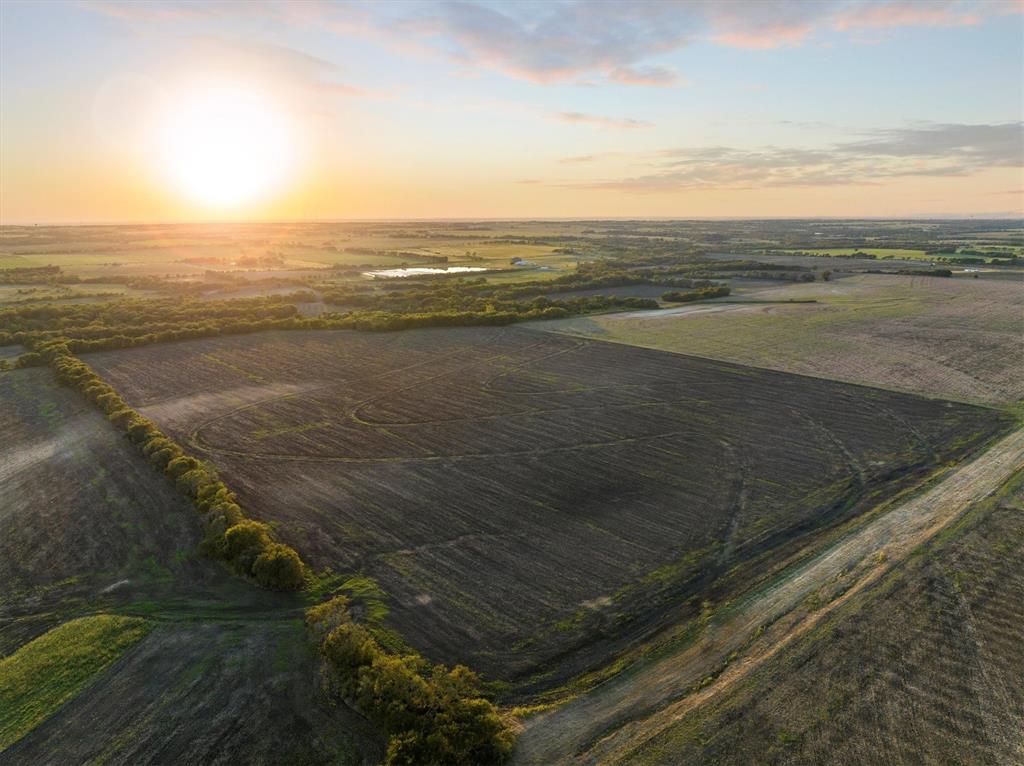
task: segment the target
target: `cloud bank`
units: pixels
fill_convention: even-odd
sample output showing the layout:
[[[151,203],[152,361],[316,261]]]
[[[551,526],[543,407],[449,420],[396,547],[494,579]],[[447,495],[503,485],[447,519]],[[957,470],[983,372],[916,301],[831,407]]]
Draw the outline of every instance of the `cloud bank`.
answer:
[[[194,0],[187,3],[150,0],[119,2],[95,0],[83,7],[132,23],[160,23],[245,17],[298,26],[319,26],[343,36],[370,36],[447,55],[465,66],[486,68],[514,78],[545,84],[600,81],[621,86],[667,87],[685,82],[678,72],[651,60],[678,50],[697,40],[709,40],[723,46],[760,50],[800,45],[819,32],[854,33],[900,27],[947,27],[976,25],[989,15],[1021,12],[1022,3],[1008,0],[716,0],[570,0],[558,3],[451,0],[428,2],[355,3],[326,0],[273,0],[257,3]]]
[[[879,130],[860,140],[843,142],[824,149],[806,149],[772,146],[755,149],[724,147],[679,148],[663,150],[645,158],[652,172],[621,178],[559,184],[573,187],[650,193],[699,188],[757,188],[877,183],[885,179],[916,176],[964,176],[990,169],[1024,167],[1024,122],[999,124],[943,124]],[[599,155],[564,158],[564,164],[576,164],[601,160]]]
[[[648,61],[704,38],[725,46],[762,50],[801,44],[818,31],[852,32],[856,30],[919,26],[964,26],[978,24],[985,15],[1019,9],[1019,4],[956,0],[878,2],[874,0],[723,0],[714,3],[701,0],[633,0],[629,2],[574,1],[540,6],[530,3],[486,4],[462,1],[420,6],[421,12],[399,25],[397,29],[418,35],[464,64],[489,68],[512,77],[547,84],[602,78],[606,82],[622,85],[669,86],[683,82],[678,72]]]

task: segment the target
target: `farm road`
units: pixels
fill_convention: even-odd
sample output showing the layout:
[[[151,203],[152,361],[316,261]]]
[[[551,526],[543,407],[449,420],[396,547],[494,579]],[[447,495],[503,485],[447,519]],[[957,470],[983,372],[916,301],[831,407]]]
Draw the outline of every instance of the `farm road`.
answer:
[[[620,674],[564,706],[527,722],[513,759],[516,764],[589,763],[628,762],[630,751],[737,681],[908,556],[917,547],[960,516],[968,506],[1001,486],[1024,462],[1024,429],[1017,429],[972,461],[959,467],[935,486],[869,521],[809,561],[796,565],[792,571],[736,605],[719,621],[712,621],[702,637],[686,648]],[[761,638],[754,641],[739,659],[727,665],[711,684],[689,694],[701,680],[721,669],[730,653],[745,648],[760,626],[773,625]],[[799,609],[812,596],[831,591],[824,605],[807,610]]]

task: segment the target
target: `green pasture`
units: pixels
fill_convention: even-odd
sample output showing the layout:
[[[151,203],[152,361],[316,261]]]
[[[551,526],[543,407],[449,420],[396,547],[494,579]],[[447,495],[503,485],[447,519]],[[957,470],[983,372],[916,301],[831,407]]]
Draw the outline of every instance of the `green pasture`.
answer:
[[[149,632],[151,625],[143,619],[101,614],[69,621],[51,630],[20,648],[10,656],[0,659],[0,751],[15,742],[41,723],[66,702],[80,693],[94,681],[100,673]]]

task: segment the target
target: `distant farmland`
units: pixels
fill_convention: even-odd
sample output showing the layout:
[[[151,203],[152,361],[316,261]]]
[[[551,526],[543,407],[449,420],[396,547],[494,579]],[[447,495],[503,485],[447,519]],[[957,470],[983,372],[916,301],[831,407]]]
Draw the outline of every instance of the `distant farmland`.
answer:
[[[663,622],[699,613],[701,599],[724,597],[770,570],[827,526],[855,515],[975,448],[1008,425],[1008,418],[991,410],[695,358],[517,329],[465,329],[376,335],[341,332],[276,333],[188,342],[89,355],[86,360],[136,407],[217,465],[254,517],[280,524],[279,534],[316,566],[374,577],[390,596],[390,623],[413,645],[438,660],[463,661],[524,691],[548,688],[602,662]]]
[[[860,273],[834,282],[766,287],[756,293],[757,303],[712,301],[717,310],[711,313],[706,305],[688,308],[683,312],[591,316],[545,323],[537,328],[577,336],[602,339],[769,368],[991,405],[1010,404],[1024,399],[1024,347],[1020,341],[1024,326],[1024,293],[1019,282],[988,279],[915,277]],[[785,303],[802,299],[815,299],[817,303]]]

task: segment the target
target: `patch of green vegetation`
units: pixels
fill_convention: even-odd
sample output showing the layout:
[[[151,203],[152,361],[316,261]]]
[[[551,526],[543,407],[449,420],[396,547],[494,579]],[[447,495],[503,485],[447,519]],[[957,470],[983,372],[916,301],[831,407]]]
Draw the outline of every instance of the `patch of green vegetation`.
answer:
[[[55,420],[60,418],[60,414],[58,411],[58,405],[54,402],[44,402],[39,405],[37,410],[38,414],[46,420],[51,423]]]
[[[480,679],[463,665],[450,669],[440,665],[432,665],[416,654],[393,654],[382,648],[365,627],[352,621],[347,609],[348,599],[340,596],[307,611],[307,626],[318,646],[333,695],[349,702],[387,734],[388,742],[385,763],[391,765],[419,763],[474,764],[500,764],[509,759],[515,740],[515,733],[491,702],[482,697]]]
[[[152,615],[158,613],[163,607],[155,601],[145,599],[132,602],[123,607],[122,611],[128,614],[135,615]]]
[[[20,648],[13,654],[0,660],[0,750],[10,746],[40,724],[63,704],[80,693],[95,680],[97,676],[132,645],[146,636],[151,627],[146,620],[112,615],[96,615],[70,621],[46,633]]]
[[[157,561],[155,556],[151,555],[142,561],[142,568],[146,575],[158,581],[165,582],[173,580],[173,575],[171,571]]]
[[[42,585],[38,585],[21,588],[14,588],[4,591],[0,591],[0,605],[13,604],[23,600],[38,599],[67,587],[77,584],[80,580],[79,576],[70,576],[59,581]]]
[[[399,632],[387,626],[386,621],[390,611],[386,603],[388,596],[375,579],[362,574],[351,574],[345,575],[326,570],[313,578],[305,593],[311,603],[318,603],[328,596],[343,594],[349,598],[361,613],[360,618],[379,643],[390,651],[397,652],[411,651],[409,646]]]

